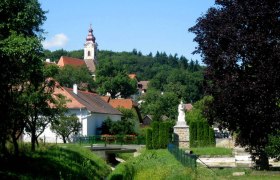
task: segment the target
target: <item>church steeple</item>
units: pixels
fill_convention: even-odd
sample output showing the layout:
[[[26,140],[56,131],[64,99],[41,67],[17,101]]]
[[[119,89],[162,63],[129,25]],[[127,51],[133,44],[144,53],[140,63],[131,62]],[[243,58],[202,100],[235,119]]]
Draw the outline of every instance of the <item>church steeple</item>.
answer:
[[[93,31],[91,23],[90,25],[90,29],[89,27],[88,34],[86,40],[87,41],[93,41],[91,42],[95,43],[95,38],[93,34]]]
[[[92,73],[94,73],[96,69],[97,59],[97,46],[98,46],[96,42],[94,41],[96,40],[93,34],[93,30],[91,24],[90,25],[90,29],[89,27],[87,38],[86,36],[86,41],[84,45],[84,60],[87,66]]]

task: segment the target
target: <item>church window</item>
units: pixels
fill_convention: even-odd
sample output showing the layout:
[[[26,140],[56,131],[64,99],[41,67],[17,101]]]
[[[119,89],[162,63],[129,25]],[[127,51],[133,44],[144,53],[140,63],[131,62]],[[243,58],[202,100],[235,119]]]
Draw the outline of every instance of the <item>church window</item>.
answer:
[[[88,51],[88,56],[90,56],[90,51]]]

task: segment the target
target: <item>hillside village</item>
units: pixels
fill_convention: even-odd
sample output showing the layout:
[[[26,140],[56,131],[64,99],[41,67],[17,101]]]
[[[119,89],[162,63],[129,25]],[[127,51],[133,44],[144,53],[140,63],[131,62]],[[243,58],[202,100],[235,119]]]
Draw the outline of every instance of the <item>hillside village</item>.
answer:
[[[151,2],[146,0],[130,3],[111,1],[112,8],[102,1],[81,3],[69,1],[55,3],[35,0],[0,0],[0,70],[0,105],[1,109],[0,128],[0,179],[145,179],[280,179],[280,54],[279,2],[258,0],[252,1],[217,1],[210,7],[207,1],[186,2],[182,1]],[[194,3],[198,9],[206,4],[208,10],[198,17],[193,25],[188,24],[188,32],[196,35],[191,39],[197,44],[192,54],[200,55],[200,60],[187,59],[184,55],[161,52],[152,48],[164,49],[170,52],[181,49],[184,35],[180,34],[185,20],[182,15],[189,17],[198,10],[187,11]],[[70,41],[65,33],[55,34],[51,40],[45,40],[46,32],[43,25],[47,18],[52,19],[48,29],[72,31],[71,38],[79,33],[84,34],[83,42],[79,49],[70,51],[51,47],[64,47],[77,41]],[[125,42],[138,42],[138,47],[134,43],[131,51],[117,51],[100,49],[99,43],[104,42],[95,37],[93,27],[100,28],[97,34],[104,39],[108,38],[111,46],[116,40],[118,48],[122,48]],[[86,18],[91,18],[95,12],[94,26],[90,24],[89,29],[83,28]],[[100,34],[109,32],[125,34],[118,37]],[[46,5],[60,11],[50,11],[51,15],[44,9]]]
[[[89,92],[77,89],[82,84],[84,85],[88,82],[83,82],[78,85],[74,83],[72,88],[63,87],[58,84],[53,93],[56,97],[59,94],[63,95],[68,101],[66,104],[67,112],[65,112],[69,115],[75,114],[81,124],[82,124],[80,132],[72,134],[72,138],[68,139],[69,143],[73,141],[73,137],[82,136],[86,136],[101,135],[102,133],[101,128],[104,121],[109,118],[113,121],[121,120],[122,114],[117,108],[123,108],[135,111],[136,123],[143,127],[151,125],[153,119],[151,114],[143,114],[140,109],[141,105],[144,101],[144,100],[140,98],[144,96],[148,89],[148,85],[149,81],[138,81],[136,74],[126,74],[131,79],[137,81],[137,87],[134,87],[138,90],[128,98],[122,98],[122,94],[119,93],[117,97],[112,98],[108,92],[104,95],[100,95],[95,92]],[[66,56],[61,56],[57,62],[46,58],[45,66],[57,66],[60,68],[70,66],[76,69],[87,67],[94,81],[96,80],[96,71],[98,67],[97,43],[95,42],[96,38],[93,34],[93,30],[90,25],[84,46],[84,59],[80,59]],[[57,137],[57,134],[51,130],[51,124],[48,124],[48,126],[38,138],[48,143],[57,142],[63,142],[61,137]],[[26,141],[31,141],[30,136],[27,134],[22,138]],[[192,107],[190,103],[186,105],[186,110],[190,111]],[[165,115],[159,118],[166,120],[170,119]]]

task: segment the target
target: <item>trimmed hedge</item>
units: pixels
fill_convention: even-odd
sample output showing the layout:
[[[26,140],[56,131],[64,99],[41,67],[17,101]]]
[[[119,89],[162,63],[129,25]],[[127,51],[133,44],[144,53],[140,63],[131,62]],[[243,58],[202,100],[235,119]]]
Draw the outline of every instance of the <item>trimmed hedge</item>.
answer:
[[[190,147],[202,147],[211,146],[215,146],[215,140],[214,131],[212,127],[210,127],[207,121],[191,121],[190,124]]]
[[[146,134],[146,148],[149,149],[153,149],[153,144],[152,140],[153,138],[152,133],[152,129],[147,129]]]
[[[171,127],[169,123],[155,121],[155,122],[152,123],[152,129],[148,129],[146,133],[146,148],[149,149],[162,149],[166,148],[170,138],[170,127]]]
[[[152,143],[153,149],[158,149],[160,148],[159,139],[159,122],[155,121],[152,123],[152,130],[153,128],[152,135]]]

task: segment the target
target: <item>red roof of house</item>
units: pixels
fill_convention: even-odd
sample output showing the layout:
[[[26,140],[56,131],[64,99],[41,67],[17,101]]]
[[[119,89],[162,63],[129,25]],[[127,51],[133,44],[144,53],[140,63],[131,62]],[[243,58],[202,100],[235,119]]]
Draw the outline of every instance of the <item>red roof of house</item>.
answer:
[[[122,107],[122,108],[131,109],[136,106],[137,106],[135,102],[131,99],[110,99],[109,102],[110,105],[115,108]]]
[[[67,65],[74,66],[72,67],[77,67],[86,66],[85,61],[84,61],[80,59],[69,57],[65,56],[61,56],[57,64],[58,66],[63,67]]]
[[[74,109],[85,108],[85,105],[82,104],[67,91],[66,92],[65,88],[61,87],[59,88],[55,88],[55,90],[53,94],[55,95],[59,95],[60,94],[66,97],[67,101],[66,103],[66,107],[70,109]]]
[[[61,94],[65,96],[68,101],[66,103],[66,107],[70,109],[74,109],[85,108],[89,111],[96,113],[107,114],[121,115],[121,112],[114,108],[108,103],[103,100],[100,96],[94,93],[83,91],[79,91],[79,89],[77,94],[74,93],[72,89],[64,87],[55,89],[55,95]]]

